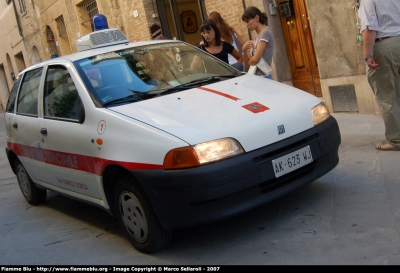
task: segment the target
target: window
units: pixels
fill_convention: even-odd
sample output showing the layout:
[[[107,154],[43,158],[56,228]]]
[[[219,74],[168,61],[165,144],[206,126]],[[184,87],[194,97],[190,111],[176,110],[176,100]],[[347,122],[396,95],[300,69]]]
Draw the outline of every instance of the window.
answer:
[[[81,20],[80,23],[83,24],[89,21],[90,21],[91,24],[93,24],[93,17],[99,13],[97,5],[96,0],[86,0],[77,5],[79,9],[80,15]],[[93,29],[93,25],[92,26],[92,31]]]
[[[55,19],[56,23],[57,23],[57,27],[59,34],[59,36],[61,36],[67,33],[66,27],[65,24],[63,17],[64,16],[59,16],[59,17]]]
[[[26,12],[25,0],[18,0],[20,8],[20,10],[21,14],[25,14]]]
[[[51,66],[49,67],[46,75],[44,93],[44,117],[51,118],[62,118],[67,119],[78,120],[78,114],[79,96],[77,90],[69,73],[67,69],[63,66],[58,65],[56,66]]]
[[[15,104],[15,99],[17,95],[18,90],[21,80],[22,77],[19,77],[14,84],[11,91],[10,96],[9,96],[6,110],[8,113],[12,113],[14,112]]]
[[[42,73],[42,67],[25,73],[23,79],[20,90],[18,98],[17,107],[17,114],[33,115],[38,116],[38,96],[40,80]]]

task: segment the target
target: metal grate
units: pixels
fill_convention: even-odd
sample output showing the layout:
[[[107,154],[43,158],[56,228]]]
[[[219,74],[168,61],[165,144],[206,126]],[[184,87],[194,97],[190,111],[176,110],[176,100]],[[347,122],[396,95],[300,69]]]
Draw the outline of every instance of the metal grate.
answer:
[[[92,20],[94,16],[98,14],[98,9],[96,0],[86,0],[88,1],[84,1],[77,5],[79,9],[81,16],[81,24],[83,24],[87,22]]]
[[[63,17],[64,16],[61,16],[55,19],[55,20],[57,24],[57,28],[59,33],[59,36],[61,36],[67,33],[66,27],[65,24]]]
[[[109,31],[95,32],[90,35],[90,39],[95,46],[108,43],[113,43],[121,41],[126,41],[128,42],[126,37],[121,31],[117,30],[111,30]]]
[[[356,94],[354,85],[350,84],[351,85],[335,86],[329,86],[332,102],[334,112],[359,112]]]

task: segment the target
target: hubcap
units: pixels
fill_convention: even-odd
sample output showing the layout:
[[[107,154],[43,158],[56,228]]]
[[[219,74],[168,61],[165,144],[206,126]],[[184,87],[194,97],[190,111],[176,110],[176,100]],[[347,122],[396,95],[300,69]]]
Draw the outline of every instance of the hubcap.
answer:
[[[122,220],[126,229],[130,234],[137,242],[142,243],[146,241],[148,236],[148,225],[146,216],[142,207],[139,201],[133,193],[125,191],[121,193],[120,198],[120,209],[122,216]]]
[[[29,198],[31,195],[31,189],[28,175],[25,170],[21,167],[19,167],[18,170],[18,182],[22,191],[25,196]]]

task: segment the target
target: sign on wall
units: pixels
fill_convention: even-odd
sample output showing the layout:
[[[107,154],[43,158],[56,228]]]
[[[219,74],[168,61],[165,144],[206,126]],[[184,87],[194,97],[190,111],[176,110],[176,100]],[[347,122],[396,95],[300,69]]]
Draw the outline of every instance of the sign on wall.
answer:
[[[196,17],[196,13],[192,11],[185,11],[181,13],[181,18],[182,22],[183,30],[186,34],[189,34],[196,33],[198,29],[197,21]]]

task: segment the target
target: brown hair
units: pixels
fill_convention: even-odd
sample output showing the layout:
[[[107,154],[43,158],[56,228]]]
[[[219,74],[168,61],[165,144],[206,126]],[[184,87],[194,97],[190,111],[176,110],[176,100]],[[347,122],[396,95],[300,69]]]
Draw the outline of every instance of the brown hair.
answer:
[[[231,44],[233,44],[233,34],[234,30],[222,17],[219,12],[214,11],[210,13],[208,18],[214,21],[216,24],[221,34],[221,38],[225,41]]]
[[[242,21],[246,22],[246,23],[251,19],[255,18],[257,14],[259,17],[259,22],[262,24],[267,26],[268,24],[268,18],[265,12],[262,12],[256,7],[253,6],[246,9],[242,16]]]

